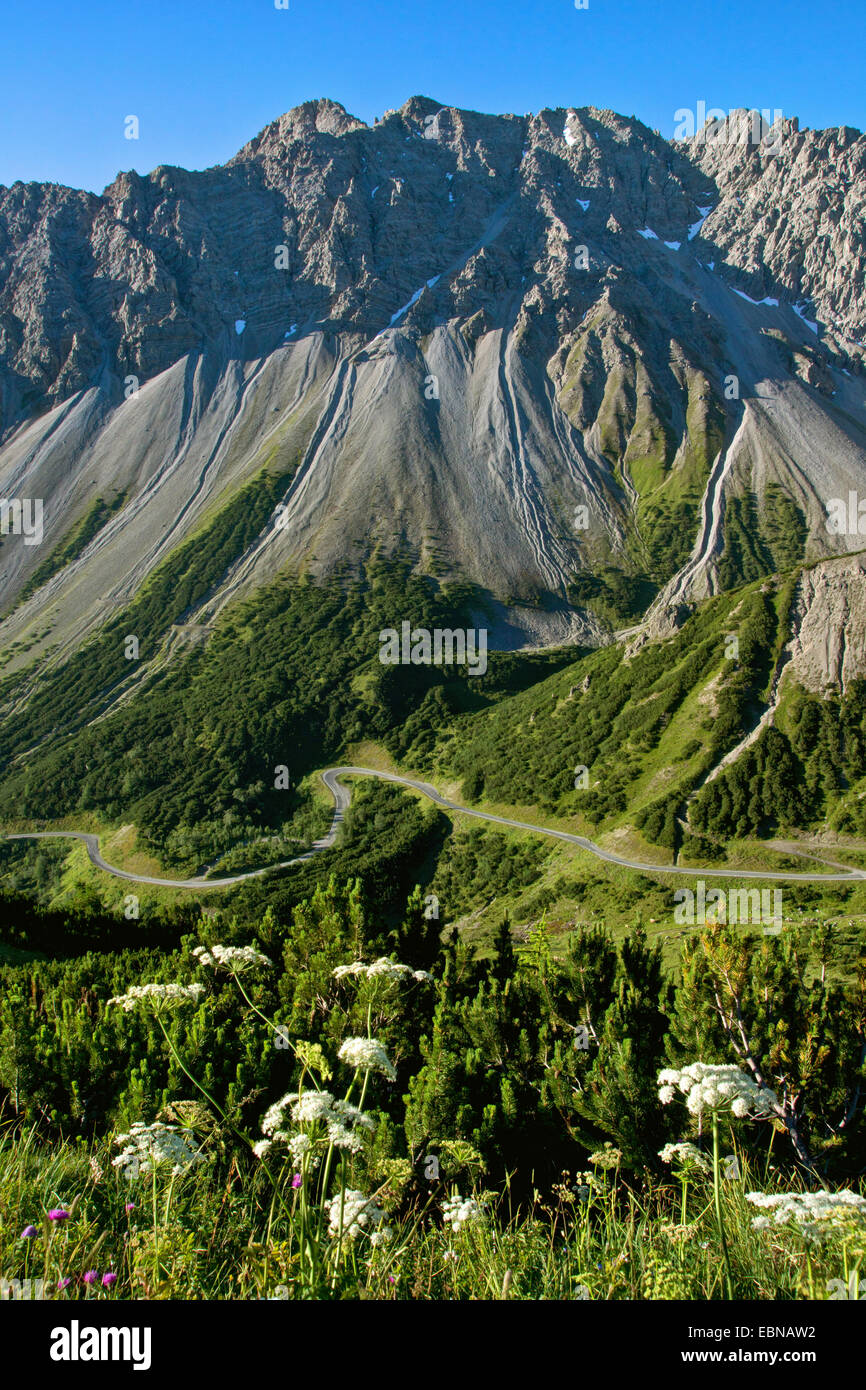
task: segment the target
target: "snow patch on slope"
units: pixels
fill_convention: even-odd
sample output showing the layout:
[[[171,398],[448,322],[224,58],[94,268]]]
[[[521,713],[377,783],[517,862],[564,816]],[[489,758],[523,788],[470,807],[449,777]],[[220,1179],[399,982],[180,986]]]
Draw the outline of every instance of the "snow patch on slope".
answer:
[[[754,305],[762,305],[774,307],[779,307],[779,300],[775,298],[767,297],[759,301],[752,298],[742,291],[738,289],[734,289],[734,293],[748,302]]]
[[[813,333],[818,334],[818,323],[807,318],[801,306],[795,305],[791,305],[793,311],[806,325]]]
[[[688,233],[688,239],[692,241],[699,233],[704,223],[712,210],[712,206],[699,206],[698,211],[701,215],[699,220],[689,226]]]

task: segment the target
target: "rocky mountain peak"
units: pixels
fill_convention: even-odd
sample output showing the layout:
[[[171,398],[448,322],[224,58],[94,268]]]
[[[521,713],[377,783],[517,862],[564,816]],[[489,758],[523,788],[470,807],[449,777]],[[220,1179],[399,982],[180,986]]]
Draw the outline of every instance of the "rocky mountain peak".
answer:
[[[309,101],[273,121],[224,166],[194,172],[162,165],[146,176],[122,172],[100,197],[46,184],[0,189],[0,477],[9,496],[24,488],[46,500],[46,545],[55,547],[104,495],[128,500],[68,571],[46,581],[52,619],[41,640],[76,641],[117,585],[131,589],[218,504],[261,470],[286,478],[281,542],[264,533],[230,569],[212,598],[215,604],[289,566],[327,574],[406,537],[419,562],[482,584],[502,606],[503,642],[604,636],[599,613],[633,616],[657,592],[660,612],[775,564],[776,521],[750,560],[734,537],[740,522],[753,533],[776,490],[790,498],[799,556],[817,561],[858,544],[825,528],[827,499],[846,496],[866,479],[864,137],[850,130],[800,131],[795,123],[733,113],[712,140],[667,141],[634,118],[591,107],[546,108],[530,116],[478,114],[417,95],[369,127],[331,100]],[[9,607],[40,568],[38,556],[6,537],[0,599]],[[11,614],[16,635],[43,606],[37,595]],[[88,598],[71,582],[86,571]]]
[[[286,146],[311,140],[320,135],[339,137],[351,131],[365,128],[364,123],[349,114],[341,104],[326,98],[308,101],[290,110],[272,122],[252,140],[247,143],[227,164],[227,168],[254,160],[273,158],[278,151]]]

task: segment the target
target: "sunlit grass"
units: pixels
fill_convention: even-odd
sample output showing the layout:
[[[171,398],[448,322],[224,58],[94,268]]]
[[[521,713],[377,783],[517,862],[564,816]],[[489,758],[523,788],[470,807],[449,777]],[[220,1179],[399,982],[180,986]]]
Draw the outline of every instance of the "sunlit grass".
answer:
[[[211,1154],[204,1165],[173,1178],[163,1173],[129,1182],[112,1166],[110,1142],[42,1144],[33,1131],[6,1129],[0,1140],[0,1269],[4,1280],[40,1280],[43,1298],[198,1299],[352,1298],[431,1300],[718,1300],[726,1297],[724,1264],[713,1207],[711,1175],[696,1175],[684,1190],[679,1182],[624,1184],[616,1173],[596,1166],[590,1186],[577,1174],[565,1175],[548,1201],[538,1196],[522,1210],[512,1210],[508,1193],[476,1192],[482,1213],[455,1233],[440,1219],[448,1184],[431,1183],[429,1197],[402,1219],[391,1220],[392,1239],[374,1249],[365,1234],[343,1246],[331,1281],[314,1288],[302,1276],[300,1196],[292,1186],[292,1164],[277,1174],[279,1201],[258,1168],[234,1156]],[[751,1229],[756,1210],[744,1195],[755,1188],[778,1190],[773,1177],[751,1172],[743,1158],[740,1176],[723,1184],[722,1203],[736,1298],[748,1300],[823,1300],[858,1276],[866,1257],[864,1232],[841,1230],[813,1245],[786,1227],[764,1233]],[[398,1197],[398,1185],[387,1179],[378,1190],[383,1204]],[[108,1288],[101,1281],[106,1272],[118,1276]],[[49,1219],[48,1212],[68,1211],[66,1219]],[[87,1271],[96,1271],[96,1283],[83,1283]]]

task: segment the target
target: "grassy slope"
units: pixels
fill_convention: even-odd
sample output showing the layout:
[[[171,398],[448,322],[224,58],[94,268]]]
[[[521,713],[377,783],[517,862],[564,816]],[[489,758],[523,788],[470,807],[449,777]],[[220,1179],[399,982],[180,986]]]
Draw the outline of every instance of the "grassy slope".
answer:
[[[492,654],[485,678],[452,680],[453,672],[379,665],[377,632],[411,609],[415,622],[456,621],[470,591],[444,591],[400,568],[373,570],[365,584],[344,590],[281,583],[227,612],[206,650],[159,674],[149,686],[97,725],[32,757],[24,774],[9,767],[0,802],[6,823],[30,829],[36,822],[100,831],[107,859],[121,867],[184,877],[213,862],[222,873],[285,858],[324,829],[331,807],[317,774],[328,763],[351,760],[426,776],[458,800],[519,819],[587,835],[616,852],[659,863],[659,882],[602,863],[585,852],[518,831],[500,831],[444,815],[448,838],[424,882],[443,897],[445,916],[484,936],[504,912],[524,926],[546,911],[554,925],[606,915],[619,926],[637,909],[667,932],[674,879],[661,877],[676,853],[687,863],[786,868],[804,863],[743,836],[721,848],[677,832],[672,842],[659,832],[658,807],[684,812],[688,795],[742,733],[741,725],[720,739],[718,708],[744,676],[725,654],[732,632],[748,638],[766,586],[762,580],[701,605],[679,633],[660,643],[528,656]],[[95,892],[106,906],[119,911],[130,887],[91,868],[81,845],[56,850],[64,869],[54,885],[58,903]],[[784,640],[793,576],[772,592],[775,634],[739,708],[744,720],[756,718]],[[266,790],[273,765],[290,764],[294,788],[282,803]],[[296,876],[304,883],[341,867],[338,853]],[[178,899],[174,890],[140,888],[146,906]],[[789,901],[810,910],[809,890],[790,890]],[[575,771],[588,768],[588,788],[575,789]],[[30,734],[47,734],[30,713]],[[399,803],[417,800],[391,788]],[[860,911],[858,888],[848,910]],[[373,834],[363,848],[376,856]]]

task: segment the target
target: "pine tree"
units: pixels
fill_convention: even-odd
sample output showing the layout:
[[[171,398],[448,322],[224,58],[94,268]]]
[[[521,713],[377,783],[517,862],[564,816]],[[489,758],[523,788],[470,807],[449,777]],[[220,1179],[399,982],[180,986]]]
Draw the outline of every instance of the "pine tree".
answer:
[[[430,970],[438,958],[441,947],[440,939],[441,931],[438,913],[438,903],[427,902],[420,886],[416,885],[408,900],[401,924],[390,936],[389,945],[399,961],[416,969]]]
[[[622,1152],[625,1165],[635,1168],[657,1161],[657,1152],[668,1130],[657,1096],[657,1073],[664,1063],[664,1046],[670,990],[663,973],[660,947],[648,945],[644,929],[635,925],[619,946],[613,1000],[606,1010],[598,1050],[575,1106],[579,1119],[575,1127],[589,1146],[600,1136],[612,1140]]]
[[[833,948],[829,926],[818,935],[819,968],[811,979],[806,968],[811,942],[791,929],[773,938],[744,934],[719,926],[705,932],[686,953],[672,1021],[669,1049],[671,1059],[677,1066],[695,1061],[734,1063],[776,1094],[772,1117],[789,1141],[792,1158],[809,1174],[825,1173],[841,1161],[862,1163],[864,1146],[862,1118],[866,1079],[866,960],[859,965],[854,987],[829,981],[826,967]],[[740,1141],[766,1148],[770,1137],[766,1125],[737,1130]]]

